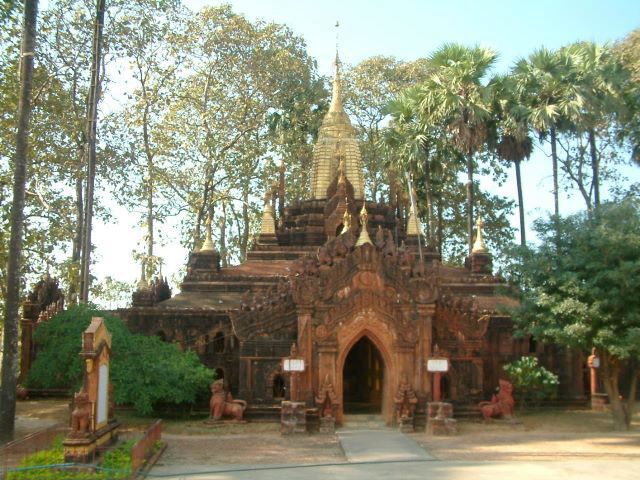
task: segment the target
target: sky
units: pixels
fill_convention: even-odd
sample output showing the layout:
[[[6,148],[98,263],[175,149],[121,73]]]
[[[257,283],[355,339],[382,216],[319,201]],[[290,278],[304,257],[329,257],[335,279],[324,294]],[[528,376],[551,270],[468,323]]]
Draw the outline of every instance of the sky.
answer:
[[[496,72],[506,72],[517,59],[525,57],[541,46],[554,49],[575,41],[613,42],[621,39],[632,30],[640,27],[640,0],[577,1],[549,0],[524,1],[514,0],[441,1],[395,0],[315,0],[238,0],[229,2],[235,11],[252,19],[285,24],[306,41],[309,54],[317,60],[320,73],[331,76],[336,42],[336,20],[340,24],[338,40],[341,60],[352,65],[372,56],[385,55],[408,61],[427,56],[443,43],[452,42],[490,47],[500,53]],[[116,206],[113,219],[107,224],[97,222],[95,229],[97,263],[94,272],[99,280],[107,276],[132,283],[139,275],[140,268],[133,263],[131,252],[139,246],[144,232],[129,212]],[[552,209],[550,170],[542,168],[545,152],[538,150],[532,160],[523,164],[524,202],[528,220],[545,215]],[[157,249],[157,254],[164,258],[164,273],[171,277],[184,266],[188,252],[178,245],[179,230],[166,224],[162,231],[167,243]],[[483,179],[480,186],[516,199],[515,182],[510,181],[500,188]],[[561,211],[568,213],[585,207],[581,198],[565,196],[561,198]],[[192,10],[224,3],[201,0],[183,0]],[[640,182],[640,169],[630,167],[623,170],[633,181]],[[517,226],[517,211],[513,212],[512,224]],[[174,292],[178,285],[173,281]]]

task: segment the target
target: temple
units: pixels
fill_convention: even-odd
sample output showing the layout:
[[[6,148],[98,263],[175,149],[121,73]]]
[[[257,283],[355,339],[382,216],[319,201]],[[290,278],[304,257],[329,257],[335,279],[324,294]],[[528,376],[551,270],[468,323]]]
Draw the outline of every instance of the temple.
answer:
[[[314,407],[321,389],[330,391],[338,424],[347,412],[379,412],[387,423],[394,420],[394,398],[400,385],[416,394],[419,406],[433,397],[433,378],[426,368],[427,360],[436,356],[448,359],[450,367],[437,386],[445,398],[458,404],[474,404],[489,397],[498,384],[504,364],[527,354],[539,354],[544,364],[561,374],[561,395],[574,398],[583,395],[582,362],[581,356],[512,336],[512,323],[505,309],[516,304],[503,293],[503,281],[492,273],[491,255],[482,239],[482,224],[478,221],[476,242],[465,269],[442,264],[439,253],[424,244],[417,215],[399,195],[392,193],[387,203],[366,200],[361,153],[355,131],[342,105],[340,62],[337,54],[331,106],[323,121],[314,150],[309,198],[285,206],[285,168],[281,166],[277,203],[266,197],[260,235],[242,264],[223,268],[211,237],[210,221],[203,247],[191,253],[181,291],[172,298],[166,284],[150,285],[143,281],[134,296],[133,307],[119,312],[131,329],[194,349],[205,364],[214,369],[234,396],[247,400],[250,408],[277,406],[293,393],[309,407]],[[289,355],[293,343],[306,368],[299,374],[295,393],[281,361]]]

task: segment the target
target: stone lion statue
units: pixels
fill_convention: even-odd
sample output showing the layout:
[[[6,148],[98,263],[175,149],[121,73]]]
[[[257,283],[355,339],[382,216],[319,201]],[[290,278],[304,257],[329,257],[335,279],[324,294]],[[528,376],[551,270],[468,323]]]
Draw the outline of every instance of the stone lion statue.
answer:
[[[244,412],[247,406],[247,401],[232,398],[231,393],[225,394],[223,386],[223,380],[216,380],[211,384],[210,389],[212,393],[210,401],[210,419],[216,421],[222,420],[225,417],[229,417],[235,421],[242,421]]]
[[[74,395],[74,408],[71,414],[71,420],[72,436],[82,436],[86,435],[89,429],[91,417],[91,404],[88,395],[85,391],[82,390]]]
[[[478,404],[480,410],[486,423],[490,422],[492,417],[501,417],[507,419],[513,418],[515,403],[512,393],[513,393],[513,386],[508,380],[499,380],[499,389],[498,393],[493,395],[491,401],[483,401]]]

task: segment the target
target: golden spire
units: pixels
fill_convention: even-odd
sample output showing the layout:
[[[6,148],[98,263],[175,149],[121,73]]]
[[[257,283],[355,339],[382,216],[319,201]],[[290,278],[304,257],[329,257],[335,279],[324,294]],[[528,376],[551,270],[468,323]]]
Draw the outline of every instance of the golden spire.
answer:
[[[206,221],[206,235],[205,240],[200,250],[201,252],[206,251],[215,251],[215,247],[212,238],[212,224],[211,215],[209,214]]]
[[[137,285],[137,289],[140,290],[146,289],[148,287],[148,283],[146,279],[146,271],[145,273],[146,267],[146,263],[144,257],[141,262],[141,274],[140,279]]]
[[[412,204],[410,210],[409,216],[407,224],[407,235],[422,235],[422,230],[418,218]]]
[[[345,198],[345,202],[346,206],[345,211],[343,215],[343,227],[341,233],[340,232],[341,235],[346,233],[350,230],[351,226],[351,215],[349,211],[349,209],[348,198]]]
[[[361,226],[361,231],[355,246],[359,246],[363,245],[367,243],[372,244],[368,231],[368,213],[366,209],[366,204],[363,202],[362,208],[360,212]]]
[[[269,199],[270,195],[267,193],[264,200],[264,205],[262,221],[260,235],[266,234],[271,235],[275,234],[275,227],[274,212],[273,207]]]
[[[330,113],[339,113],[344,111],[342,103],[342,91],[341,68],[341,62],[339,56],[338,51],[336,51],[336,55],[334,63],[335,68],[334,72],[334,76],[331,102],[329,110]]]
[[[345,160],[344,174],[349,180],[354,189],[354,198],[358,200],[364,200],[364,180],[361,153],[355,131],[343,107],[342,100],[342,90],[341,63],[336,45],[335,70],[332,97],[329,110],[325,116],[318,135],[318,139],[314,147],[313,164],[311,175],[311,199],[326,199],[327,189],[338,173],[339,162],[341,157]]]
[[[477,233],[475,241],[472,249],[472,253],[488,253],[482,234],[482,228],[485,227],[481,217],[479,216],[476,223],[477,229]]]

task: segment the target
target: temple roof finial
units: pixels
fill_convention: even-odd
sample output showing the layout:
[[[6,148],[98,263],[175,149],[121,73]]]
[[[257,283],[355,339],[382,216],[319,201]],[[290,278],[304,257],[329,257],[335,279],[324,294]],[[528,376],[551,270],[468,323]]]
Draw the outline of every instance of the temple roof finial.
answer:
[[[483,237],[482,232],[482,228],[484,227],[484,223],[479,215],[476,223],[477,233],[475,241],[472,249],[472,253],[488,253]]]
[[[208,214],[206,222],[206,233],[205,240],[200,250],[201,252],[206,251],[215,251],[215,247],[212,238],[212,221],[211,216],[212,215]]]
[[[273,207],[270,201],[270,194],[267,192],[264,199],[264,206],[262,220],[260,235],[271,235],[275,234],[275,227],[274,212]]]
[[[360,246],[367,243],[372,244],[368,231],[368,213],[366,209],[366,202],[362,202],[364,203],[360,212],[361,226],[361,231],[355,246]]]
[[[349,205],[348,198],[345,198],[345,211],[343,215],[343,227],[341,233],[340,232],[341,235],[347,233],[351,228],[351,215],[349,211]]]

